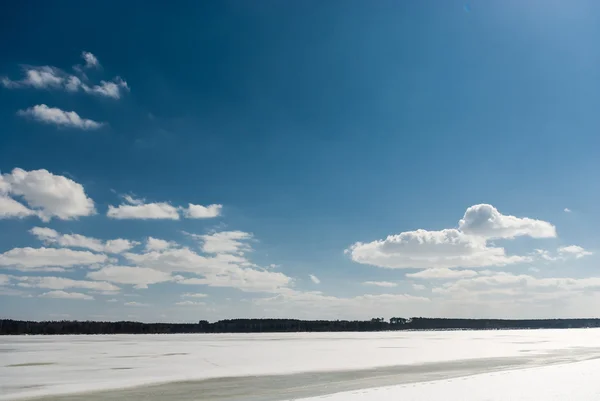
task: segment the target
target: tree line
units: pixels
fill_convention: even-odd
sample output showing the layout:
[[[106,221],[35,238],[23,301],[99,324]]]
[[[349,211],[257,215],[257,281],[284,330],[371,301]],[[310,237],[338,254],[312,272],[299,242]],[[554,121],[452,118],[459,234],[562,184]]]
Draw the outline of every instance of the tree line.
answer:
[[[211,323],[202,319],[197,323],[146,323],[127,321],[108,322],[100,321],[25,321],[6,319],[0,320],[0,335],[24,335],[87,334],[164,334],[187,333],[247,333],[270,332],[332,332],[349,331],[356,332],[402,330],[462,330],[539,329],[577,328],[600,327],[600,319],[543,319],[523,320],[428,318],[420,317],[406,318],[394,317],[386,321],[383,317],[364,321],[330,320],[266,319],[228,319]]]

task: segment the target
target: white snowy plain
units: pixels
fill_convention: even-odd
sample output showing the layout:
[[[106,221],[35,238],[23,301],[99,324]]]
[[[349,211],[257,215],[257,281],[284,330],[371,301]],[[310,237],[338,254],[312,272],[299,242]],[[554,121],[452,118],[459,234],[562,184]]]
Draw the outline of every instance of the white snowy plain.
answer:
[[[563,330],[340,333],[229,334],[209,335],[17,336],[0,337],[0,400],[115,389],[216,378],[247,376],[288,375],[305,372],[353,371],[394,366],[418,367],[428,363],[460,361],[491,360],[506,358],[538,358],[537,368],[500,371],[472,376],[480,372],[476,370],[465,373],[465,377],[368,389],[308,398],[312,400],[430,400],[435,399],[472,401],[519,400],[599,400],[600,381],[595,379],[600,368],[600,360],[578,361],[600,356],[600,329],[573,329]]]

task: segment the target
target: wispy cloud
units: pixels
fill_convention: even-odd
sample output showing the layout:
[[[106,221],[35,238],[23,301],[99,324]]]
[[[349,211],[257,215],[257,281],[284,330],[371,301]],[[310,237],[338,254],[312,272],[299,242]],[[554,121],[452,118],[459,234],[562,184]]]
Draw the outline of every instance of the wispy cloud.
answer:
[[[54,125],[62,127],[75,128],[85,130],[94,130],[102,127],[105,123],[98,122],[89,119],[81,118],[75,111],[65,111],[58,108],[49,107],[44,104],[37,105],[24,110],[18,110],[17,115],[35,120],[42,123]]]
[[[309,274],[309,276],[312,282],[316,284],[320,284],[321,282],[321,280],[316,276],[312,274]]]

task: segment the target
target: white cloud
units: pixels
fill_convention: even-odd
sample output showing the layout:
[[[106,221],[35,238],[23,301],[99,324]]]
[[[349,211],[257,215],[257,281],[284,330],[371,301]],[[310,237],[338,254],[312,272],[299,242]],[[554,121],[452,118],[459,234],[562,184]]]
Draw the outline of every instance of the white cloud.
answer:
[[[489,299],[489,297],[503,297],[514,300],[518,299],[522,302],[529,302],[535,299],[543,299],[560,298],[566,295],[584,291],[596,291],[600,289],[600,277],[577,278],[538,278],[528,275],[503,272],[495,272],[490,275],[461,279],[457,281],[447,283],[440,287],[432,289],[435,294],[450,295],[455,298],[475,300],[480,299]]]
[[[81,55],[85,62],[85,67],[88,68],[99,68],[100,64],[96,56],[90,52],[83,51]]]
[[[207,305],[203,302],[187,301],[183,301],[179,302],[176,302],[175,305],[180,306],[203,306]]]
[[[553,225],[545,221],[528,218],[520,218],[513,216],[501,214],[496,208],[488,204],[479,204],[468,208],[459,223],[459,229],[466,234],[481,236],[487,238],[513,238],[519,236],[529,236],[535,238],[541,238],[556,237],[556,230]]]
[[[573,212],[572,211],[572,210],[568,208],[564,208],[564,212],[569,213]]]
[[[130,89],[126,81],[119,77],[115,77],[112,81],[107,81],[101,80],[99,85],[89,86],[85,84],[81,84],[81,89],[85,92],[89,94],[97,95],[105,97],[109,97],[115,99],[120,99],[124,92],[128,92]]]
[[[124,303],[125,306],[140,307],[145,307],[150,306],[150,305],[146,303],[142,303],[133,301],[129,302]]]
[[[208,297],[208,295],[203,293],[185,293],[180,296],[183,298],[204,298]]]
[[[157,203],[152,203],[135,205],[122,204],[116,207],[109,204],[107,215],[109,218],[120,219],[164,219],[179,220],[180,217],[177,208],[165,202],[161,202]]]
[[[107,259],[107,255],[92,253],[88,251],[76,251],[68,249],[42,248],[15,248],[0,254],[0,265],[18,270],[27,271],[60,271],[68,267],[88,265],[105,262]]]
[[[528,258],[517,256],[506,256],[504,248],[488,246],[484,238],[467,235],[456,229],[447,229],[440,231],[417,230],[389,236],[384,240],[379,240],[368,243],[357,242],[347,250],[350,254],[353,261],[360,263],[389,268],[479,267],[490,266],[499,266],[526,261]]]
[[[250,233],[239,231],[223,231],[205,235],[191,235],[195,238],[197,238],[203,241],[202,247],[202,251],[206,253],[213,253],[217,254],[221,253],[242,254],[250,249],[250,246],[245,241],[252,239],[252,234]]]
[[[218,217],[221,213],[222,205],[218,204],[212,204],[208,206],[196,205],[190,203],[187,209],[184,208],[184,213],[185,217],[190,218],[198,219],[211,218]]]
[[[37,214],[35,212],[29,209],[22,204],[11,198],[0,194],[0,219],[11,218],[21,218]]]
[[[122,239],[109,240],[105,242],[101,240],[77,234],[61,234],[52,229],[43,227],[34,227],[29,231],[39,239],[43,241],[47,244],[56,244],[62,247],[86,248],[97,252],[120,253],[128,250],[139,244],[138,242]]]
[[[65,81],[64,73],[59,69],[53,67],[47,66],[33,67],[29,66],[24,68],[24,74],[25,76],[22,80],[16,81],[11,80],[5,77],[1,81],[4,87],[13,89],[16,88],[30,87],[38,89],[54,89],[61,88]]]
[[[321,283],[320,279],[316,276],[312,274],[309,274],[309,276],[311,280],[314,284],[319,284]]]
[[[50,107],[44,104],[36,105],[27,109],[18,111],[17,115],[24,117],[30,118],[39,122],[50,124],[62,127],[82,129],[83,130],[94,130],[102,127],[104,123],[99,122],[89,119],[81,118],[75,111],[65,111],[58,108]]]
[[[110,299],[109,298],[106,302],[110,303],[114,303],[118,302],[118,300],[114,298]]]
[[[80,77],[69,74],[58,68],[50,66],[24,66],[23,71],[24,77],[20,80],[12,80],[7,77],[2,77],[0,83],[5,87],[10,89],[27,88],[31,88],[43,90],[61,90],[73,93],[81,91],[88,94],[112,98],[113,99],[120,99],[125,92],[129,92],[130,88],[125,80],[118,76],[109,81],[101,80],[99,84],[88,84],[88,79],[83,69],[95,68],[99,70],[100,65],[96,57],[91,53],[87,52],[83,52],[82,57],[86,62],[85,66],[77,65],[73,67]]]
[[[585,256],[588,256],[594,254],[591,252],[586,250],[580,246],[574,245],[569,245],[571,246],[567,246],[558,248],[558,253],[562,255],[570,255],[575,257],[576,258],[581,258]]]
[[[61,290],[73,288],[76,288],[92,290],[108,292],[118,292],[120,288],[107,282],[79,280],[77,280],[61,277],[42,277],[22,276],[14,277],[15,281],[19,281],[19,286],[29,288],[41,288],[55,290]]]
[[[412,284],[413,289],[418,290],[416,291],[421,291],[426,289],[426,286],[421,284]]]
[[[82,185],[66,177],[53,174],[44,169],[28,171],[15,167],[11,173],[2,175],[2,185],[3,191],[16,196],[21,196],[43,221],[48,221],[53,217],[64,220],[73,219],[79,217],[92,215],[96,213],[93,200],[87,197]]]
[[[291,289],[285,289],[272,297],[254,299],[253,304],[272,309],[278,316],[286,316],[303,314],[309,316],[324,318],[328,315],[332,318],[337,318],[341,315],[351,315],[357,318],[364,318],[376,316],[397,316],[414,312],[414,308],[419,308],[430,303],[429,298],[403,294],[368,294],[351,297],[339,297],[326,295],[319,291],[302,292]]]
[[[362,285],[368,285],[373,286],[384,287],[389,288],[398,286],[397,285],[397,283],[390,282],[384,281],[367,281],[362,283],[364,284]]]
[[[282,273],[258,270],[247,268],[237,268],[221,274],[206,274],[205,278],[192,278],[180,280],[177,283],[191,285],[205,285],[215,287],[230,287],[249,292],[278,292],[283,288],[288,287],[291,283],[291,278]]]
[[[157,270],[145,267],[127,266],[106,266],[98,270],[88,273],[87,277],[94,280],[106,281],[119,284],[126,284],[133,285],[137,288],[147,288],[148,285],[153,284],[170,281],[174,279],[170,274]]]
[[[406,274],[406,276],[411,278],[426,279],[449,279],[462,278],[473,277],[478,275],[478,273],[472,270],[455,270],[447,268],[431,268],[415,273]]]
[[[57,290],[59,291],[50,291],[42,294],[38,297],[47,298],[72,299],[73,300],[93,300],[93,297],[82,293],[72,292],[68,292]]]
[[[177,246],[176,242],[168,241],[151,237],[147,238],[146,246],[145,248],[147,252],[158,251],[162,251]]]

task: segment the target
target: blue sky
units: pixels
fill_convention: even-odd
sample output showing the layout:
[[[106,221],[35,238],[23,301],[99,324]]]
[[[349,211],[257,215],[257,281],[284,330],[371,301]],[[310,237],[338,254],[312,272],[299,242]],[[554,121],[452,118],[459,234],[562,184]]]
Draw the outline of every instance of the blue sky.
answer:
[[[2,4],[0,34],[0,314],[5,317],[35,319],[74,318],[195,321],[231,317],[367,318],[373,316],[547,317],[562,316],[597,316],[600,284],[597,263],[600,183],[592,176],[599,168],[600,52],[594,42],[600,34],[600,5],[592,1],[419,2],[307,1],[293,3],[270,1],[179,2],[168,5],[141,1],[85,3],[68,1],[31,5],[16,1]]]

